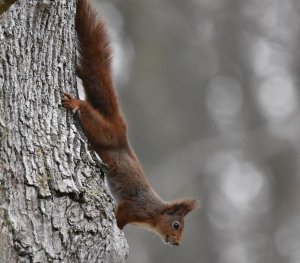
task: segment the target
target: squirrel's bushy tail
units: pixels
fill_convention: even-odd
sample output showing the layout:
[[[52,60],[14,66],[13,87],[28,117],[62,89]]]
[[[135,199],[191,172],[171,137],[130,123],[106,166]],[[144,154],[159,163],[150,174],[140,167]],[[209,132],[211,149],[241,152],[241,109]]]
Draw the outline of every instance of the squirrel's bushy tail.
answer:
[[[105,24],[101,18],[98,18],[96,13],[90,5],[90,0],[77,0],[77,11],[75,21],[75,25],[78,36],[78,47],[79,57],[77,73],[82,80],[86,96],[87,101],[104,116],[109,119],[118,116],[119,112],[117,98],[115,93],[112,79],[111,62],[111,58],[112,54],[110,46],[110,41]]]

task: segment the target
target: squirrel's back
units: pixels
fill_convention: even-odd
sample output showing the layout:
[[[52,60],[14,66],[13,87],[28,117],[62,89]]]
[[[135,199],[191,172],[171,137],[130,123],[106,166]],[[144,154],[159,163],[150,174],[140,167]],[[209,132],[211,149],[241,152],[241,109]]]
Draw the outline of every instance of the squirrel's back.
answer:
[[[110,46],[110,41],[105,23],[97,14],[90,4],[90,0],[77,0],[77,10],[75,22],[75,25],[78,37],[78,47],[79,57],[77,73],[82,80],[86,96],[87,101],[105,117],[109,119],[113,119],[116,117],[120,117],[120,112],[116,95],[114,90],[111,67],[112,53]]]

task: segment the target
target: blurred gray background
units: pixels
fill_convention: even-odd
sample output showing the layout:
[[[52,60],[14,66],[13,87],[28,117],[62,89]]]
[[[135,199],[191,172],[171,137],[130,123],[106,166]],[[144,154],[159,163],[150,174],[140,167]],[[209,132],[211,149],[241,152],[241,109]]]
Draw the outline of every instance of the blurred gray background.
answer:
[[[130,141],[141,161],[147,175],[155,190],[166,200],[181,197],[195,197],[201,199],[203,208],[187,216],[184,240],[180,247],[172,248],[165,245],[154,234],[127,225],[125,232],[131,249],[128,263],[174,262],[205,263],[300,263],[300,125],[299,102],[300,58],[300,0],[112,0],[98,2],[97,6],[109,25],[113,41],[114,55],[113,65],[116,85],[129,128]]]

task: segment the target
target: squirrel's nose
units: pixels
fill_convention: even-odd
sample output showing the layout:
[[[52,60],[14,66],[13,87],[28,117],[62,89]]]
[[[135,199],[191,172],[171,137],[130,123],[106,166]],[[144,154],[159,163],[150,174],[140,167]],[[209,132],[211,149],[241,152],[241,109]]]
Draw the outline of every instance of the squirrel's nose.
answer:
[[[178,246],[180,245],[180,242],[176,241],[173,243],[173,245]]]

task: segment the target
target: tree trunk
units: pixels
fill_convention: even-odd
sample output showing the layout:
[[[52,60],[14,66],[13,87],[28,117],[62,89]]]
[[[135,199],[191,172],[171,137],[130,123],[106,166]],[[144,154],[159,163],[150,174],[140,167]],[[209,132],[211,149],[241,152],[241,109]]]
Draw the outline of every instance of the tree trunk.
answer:
[[[75,86],[76,35],[74,29],[75,1],[68,0],[42,1],[27,0],[15,2],[0,18],[0,146],[0,262],[124,262],[128,252],[127,243],[122,232],[116,227],[113,202],[105,187],[103,176],[104,167],[89,146],[78,125],[73,120],[73,116],[62,108],[60,103],[63,92],[76,93]]]

